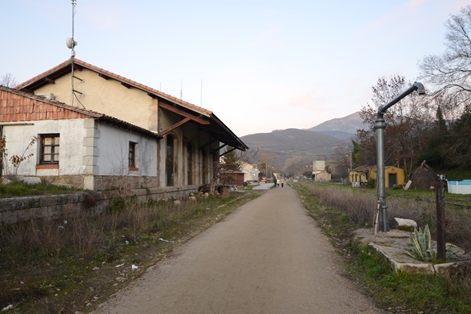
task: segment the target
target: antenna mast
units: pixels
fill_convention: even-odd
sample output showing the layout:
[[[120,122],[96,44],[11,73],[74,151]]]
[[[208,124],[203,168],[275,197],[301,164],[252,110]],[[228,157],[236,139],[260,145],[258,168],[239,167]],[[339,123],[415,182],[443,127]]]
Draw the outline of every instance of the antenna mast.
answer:
[[[74,78],[75,80],[74,71],[74,63],[75,51],[75,47],[77,43],[74,39],[74,17],[76,12],[76,8],[75,7],[77,3],[77,0],[72,0],[72,37],[66,39],[66,44],[69,49],[71,49],[71,105],[73,105],[74,101],[74,96],[76,99],[76,96],[74,86]],[[82,79],[78,78],[76,78],[82,81],[84,81]],[[85,108],[83,104],[81,105]]]
[[[74,99],[74,66],[75,48],[76,44],[77,44],[74,39],[74,18],[76,10],[75,9],[76,4],[76,0],[72,0],[72,38],[71,36],[72,42],[72,47],[68,47],[71,49],[71,104],[73,107]]]

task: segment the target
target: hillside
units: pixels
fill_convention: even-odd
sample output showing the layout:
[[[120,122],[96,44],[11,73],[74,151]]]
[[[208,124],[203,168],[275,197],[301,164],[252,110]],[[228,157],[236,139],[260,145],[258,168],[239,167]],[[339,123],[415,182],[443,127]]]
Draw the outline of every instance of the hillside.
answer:
[[[352,114],[342,118],[337,118],[329,120],[307,130],[312,131],[321,132],[327,134],[343,139],[347,139],[352,136],[356,134],[357,129],[363,129],[364,127],[363,121],[360,116],[359,111]]]
[[[269,133],[259,133],[244,136],[240,138],[253,150],[259,149],[269,153],[276,154],[283,165],[287,158],[294,156],[298,156],[313,161],[316,157],[330,155],[334,153],[333,148],[345,142],[336,137],[324,133],[306,130],[294,129],[288,129],[284,130],[276,130]]]

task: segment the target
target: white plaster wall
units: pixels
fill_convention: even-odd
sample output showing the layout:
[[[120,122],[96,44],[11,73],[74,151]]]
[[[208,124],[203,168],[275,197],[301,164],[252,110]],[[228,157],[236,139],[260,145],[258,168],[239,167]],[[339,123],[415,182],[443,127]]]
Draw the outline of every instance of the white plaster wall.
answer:
[[[85,119],[72,119],[68,120],[64,120],[30,121],[31,125],[3,126],[3,132],[6,139],[7,151],[7,155],[4,161],[7,164],[3,174],[14,174],[14,169],[9,159],[14,155],[24,155],[35,154],[31,158],[21,163],[18,169],[18,175],[70,175],[79,174],[83,170],[82,161],[84,130]],[[60,142],[59,169],[40,169],[36,170],[36,165],[39,164],[39,145],[37,141],[24,153],[32,138],[37,137],[42,134],[51,134],[56,133],[60,134]]]
[[[155,161],[157,156],[157,139],[155,139],[122,129],[114,127],[105,123],[97,123],[97,128],[100,134],[96,141],[100,153],[97,161],[98,171],[97,175],[128,175],[157,176],[157,165]],[[137,166],[139,170],[129,172],[128,165],[129,141],[137,143]]]
[[[256,164],[251,164],[244,162],[242,162],[241,165],[241,172],[245,173],[244,174],[244,181],[251,180],[258,180],[258,176],[259,172]]]

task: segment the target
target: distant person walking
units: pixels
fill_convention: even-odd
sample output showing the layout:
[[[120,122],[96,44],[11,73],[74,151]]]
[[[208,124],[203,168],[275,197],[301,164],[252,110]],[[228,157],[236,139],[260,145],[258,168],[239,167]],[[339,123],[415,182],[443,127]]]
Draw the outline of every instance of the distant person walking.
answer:
[[[276,187],[279,187],[280,185],[280,180],[278,177],[276,180]]]
[[[284,181],[285,181],[283,177],[281,180],[281,187],[284,187]]]

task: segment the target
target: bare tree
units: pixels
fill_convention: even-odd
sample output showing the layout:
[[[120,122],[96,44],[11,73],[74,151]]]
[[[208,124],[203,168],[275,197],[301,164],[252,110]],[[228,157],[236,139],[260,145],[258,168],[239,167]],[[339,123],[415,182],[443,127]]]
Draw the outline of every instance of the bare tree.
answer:
[[[258,157],[259,165],[260,169],[266,169],[267,173],[267,176],[274,172],[280,172],[282,167],[281,166],[281,162],[278,156],[275,152],[274,152],[261,149],[258,152]],[[262,163],[264,163],[264,165],[262,168]]]
[[[385,142],[386,162],[390,165],[404,168],[407,177],[411,173],[418,154],[425,146],[428,132],[427,131],[432,123],[434,114],[430,112],[429,99],[423,97],[419,98],[414,93],[410,96],[402,100],[397,104],[389,109],[385,115],[385,119],[387,124]],[[360,114],[366,124],[370,127],[366,130],[357,132],[357,138],[361,144],[363,153],[368,153],[370,159],[374,158],[376,149],[374,123],[378,107],[386,104],[413,84],[401,76],[397,75],[389,78],[379,78],[377,83],[373,88],[373,93],[372,104],[368,104],[361,109]]]
[[[440,55],[430,55],[425,57],[419,64],[421,72],[421,78],[435,86],[435,95],[441,95],[446,94],[456,99],[452,103],[462,104],[469,102],[471,95],[471,4],[461,9],[459,13],[450,17],[445,24],[447,31],[445,38],[445,44],[446,48],[444,53]]]
[[[0,85],[1,85],[12,88],[18,85],[19,84],[16,80],[11,73],[6,73],[0,80]]]
[[[289,177],[302,174],[304,171],[303,166],[304,168],[304,165],[302,157],[298,156],[292,156],[286,160],[284,165],[283,170],[288,177],[289,175]]]
[[[236,154],[238,155],[239,159],[248,163],[253,164],[257,163],[259,159],[259,148],[250,149],[250,148],[244,151],[237,151]]]
[[[339,145],[334,148],[333,164],[333,168],[332,170],[334,175],[341,178],[348,177],[348,171],[352,171],[352,150],[351,146],[346,143],[342,143],[344,144]]]

